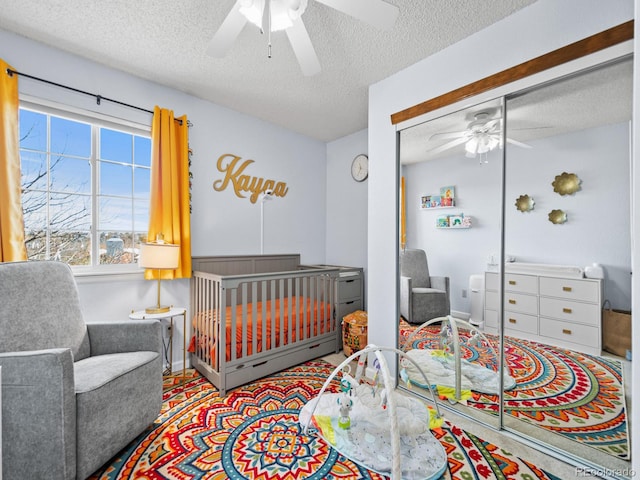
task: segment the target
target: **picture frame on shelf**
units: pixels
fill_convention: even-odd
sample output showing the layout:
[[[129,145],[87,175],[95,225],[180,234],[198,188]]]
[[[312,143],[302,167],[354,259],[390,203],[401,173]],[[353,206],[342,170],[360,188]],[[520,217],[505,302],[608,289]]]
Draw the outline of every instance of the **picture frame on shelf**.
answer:
[[[449,216],[441,216],[437,218],[437,228],[448,228],[450,224],[449,223]]]
[[[453,215],[449,216],[449,227],[452,228],[461,228],[463,227],[464,217],[461,215]]]
[[[441,187],[440,192],[441,202],[441,206],[455,206],[455,186],[444,186],[446,187]]]

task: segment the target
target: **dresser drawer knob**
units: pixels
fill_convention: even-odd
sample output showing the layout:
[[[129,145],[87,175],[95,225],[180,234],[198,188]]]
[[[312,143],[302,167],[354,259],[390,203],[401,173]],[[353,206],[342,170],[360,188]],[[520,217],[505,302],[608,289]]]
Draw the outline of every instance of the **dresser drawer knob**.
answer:
[[[573,332],[569,329],[563,329],[562,332],[564,334],[571,335],[572,333]]]
[[[509,317],[509,322],[513,324],[517,323],[516,319],[510,318]]]
[[[516,285],[516,281],[514,280],[509,280],[509,285]]]
[[[572,313],[572,309],[570,308],[564,308],[562,309],[563,313],[571,314]]]
[[[516,304],[516,300],[512,299],[510,299],[508,300],[509,304],[515,305]]]
[[[563,286],[562,289],[565,292],[570,292],[572,291],[572,287]]]

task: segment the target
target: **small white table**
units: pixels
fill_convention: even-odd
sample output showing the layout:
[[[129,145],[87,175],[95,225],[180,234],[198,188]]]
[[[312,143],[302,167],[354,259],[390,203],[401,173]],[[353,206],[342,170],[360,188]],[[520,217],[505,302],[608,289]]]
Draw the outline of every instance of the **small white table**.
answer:
[[[160,313],[148,313],[144,310],[132,311],[128,318],[133,320],[150,319],[169,319],[170,323],[169,348],[169,356],[167,369],[163,373],[164,376],[174,376],[172,371],[173,349],[174,316],[183,316],[183,359],[182,380],[181,384],[183,387],[186,382],[186,351],[187,347],[186,336],[186,309],[182,307],[171,307],[169,311]]]

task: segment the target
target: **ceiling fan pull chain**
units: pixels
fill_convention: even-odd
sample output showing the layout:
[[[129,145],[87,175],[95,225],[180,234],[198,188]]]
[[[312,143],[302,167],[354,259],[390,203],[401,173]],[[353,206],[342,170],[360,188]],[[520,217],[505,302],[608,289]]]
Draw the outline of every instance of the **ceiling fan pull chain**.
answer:
[[[271,0],[265,0],[265,8],[267,9],[268,13],[268,58],[272,58],[271,49],[271,43],[272,17],[271,4]]]

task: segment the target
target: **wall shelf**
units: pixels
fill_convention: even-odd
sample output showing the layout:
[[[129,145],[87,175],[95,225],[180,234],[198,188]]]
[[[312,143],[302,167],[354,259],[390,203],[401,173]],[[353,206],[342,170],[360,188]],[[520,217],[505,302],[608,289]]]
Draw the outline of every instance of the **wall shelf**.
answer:
[[[472,224],[472,218],[461,213],[456,215],[447,215],[439,216],[436,220],[436,228],[441,229],[467,229],[471,228]]]

